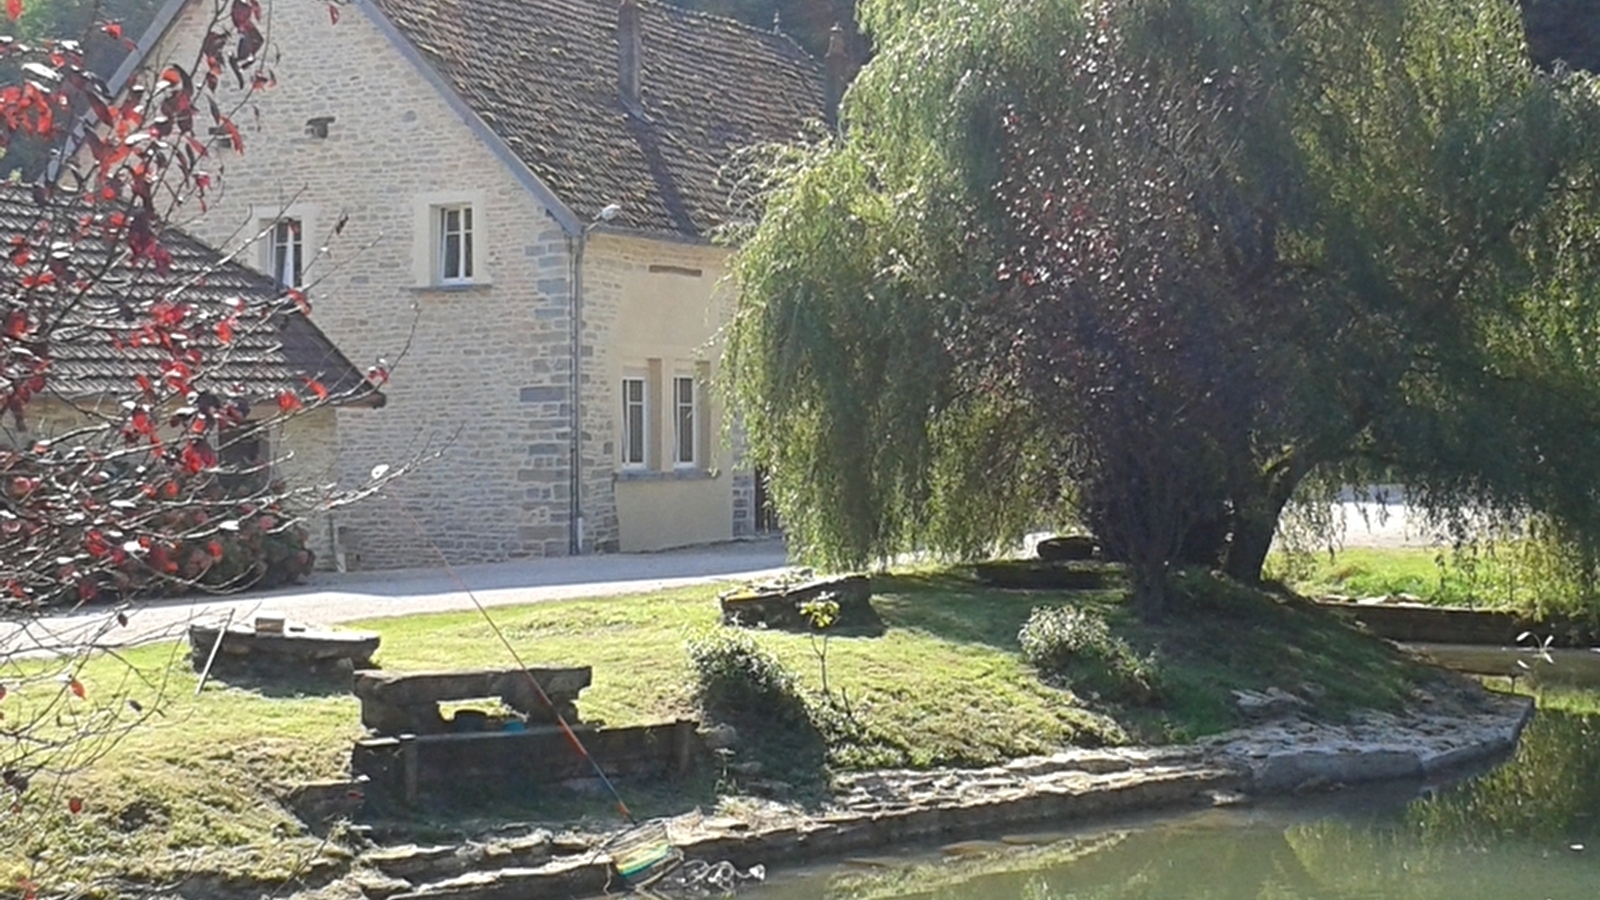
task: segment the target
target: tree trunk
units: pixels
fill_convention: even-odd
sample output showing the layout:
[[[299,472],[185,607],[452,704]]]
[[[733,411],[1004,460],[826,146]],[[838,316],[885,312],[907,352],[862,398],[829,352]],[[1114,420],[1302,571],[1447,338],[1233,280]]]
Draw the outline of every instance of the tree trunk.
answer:
[[[1244,497],[1236,497],[1230,538],[1223,564],[1223,572],[1231,578],[1249,584],[1259,583],[1262,570],[1276,532],[1276,526],[1284,508],[1309,469],[1302,464],[1289,464],[1275,476],[1267,476]]]
[[[1129,562],[1128,571],[1131,581],[1132,601],[1135,612],[1143,622],[1152,622],[1161,618],[1166,612],[1166,579],[1168,564],[1164,559],[1152,562]]]
[[[1223,573],[1236,580],[1249,584],[1259,583],[1263,566],[1275,534],[1277,517],[1261,515],[1235,515],[1231,536],[1223,566]]]

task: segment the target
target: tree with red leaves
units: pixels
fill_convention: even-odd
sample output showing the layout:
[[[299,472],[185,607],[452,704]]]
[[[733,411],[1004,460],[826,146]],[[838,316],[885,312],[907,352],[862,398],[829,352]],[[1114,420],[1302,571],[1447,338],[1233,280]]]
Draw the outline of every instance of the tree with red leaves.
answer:
[[[234,591],[310,567],[295,513],[338,505],[373,491],[406,468],[398,464],[344,494],[281,485],[254,436],[333,404],[379,400],[384,368],[359,373],[308,323],[309,303],[303,289],[282,287],[203,246],[172,225],[182,216],[203,214],[207,194],[217,189],[213,154],[220,144],[245,152],[236,119],[254,91],[269,89],[263,4],[256,0],[218,0],[208,34],[194,59],[153,68],[116,95],[86,63],[81,41],[0,42],[0,59],[23,77],[0,88],[0,142],[52,146],[58,155],[54,180],[0,187],[0,592],[0,676],[0,814],[23,816],[61,804],[82,808],[61,782],[156,710],[162,691],[154,684],[97,696],[76,677],[85,658],[127,622],[124,605],[66,636],[38,630],[39,612],[195,589]],[[252,89],[241,103],[225,104],[217,91],[226,82]],[[13,22],[22,12],[20,0],[8,0],[6,13]],[[102,22],[99,33],[122,37],[118,23]]]

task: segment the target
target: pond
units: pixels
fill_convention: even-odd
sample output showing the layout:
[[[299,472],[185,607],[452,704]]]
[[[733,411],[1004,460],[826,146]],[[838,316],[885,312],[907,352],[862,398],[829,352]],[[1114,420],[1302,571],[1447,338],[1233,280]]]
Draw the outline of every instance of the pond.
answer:
[[[939,850],[854,861],[812,871],[779,874],[758,889],[740,891],[741,900],[868,900],[919,896],[941,900],[1344,900],[1590,900],[1600,894],[1600,715],[1544,709],[1529,723],[1514,759],[1491,771],[1436,790],[1422,785],[1389,785],[1321,797],[1213,810],[1148,822],[1109,823],[1077,833],[1048,836],[1007,835]]]

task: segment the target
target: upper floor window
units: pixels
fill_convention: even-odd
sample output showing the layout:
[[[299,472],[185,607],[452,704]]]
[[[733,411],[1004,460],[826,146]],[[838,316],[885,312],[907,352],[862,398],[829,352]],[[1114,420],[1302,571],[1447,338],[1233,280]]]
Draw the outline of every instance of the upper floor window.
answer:
[[[674,464],[680,466],[693,465],[696,461],[696,442],[697,420],[695,378],[682,376],[673,378],[674,402]]]
[[[284,287],[301,287],[303,278],[303,225],[299,218],[282,218],[273,225],[270,235],[268,258],[271,277]]]
[[[474,270],[473,210],[470,204],[440,206],[437,210],[439,282],[443,284],[462,284],[472,282]]]

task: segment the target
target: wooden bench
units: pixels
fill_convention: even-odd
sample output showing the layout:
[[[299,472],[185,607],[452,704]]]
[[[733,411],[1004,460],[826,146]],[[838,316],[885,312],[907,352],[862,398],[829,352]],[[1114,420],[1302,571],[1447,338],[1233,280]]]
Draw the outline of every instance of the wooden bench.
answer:
[[[554,723],[558,713],[570,723],[578,721],[575,704],[581,691],[592,683],[592,669],[588,666],[560,668],[498,669],[427,672],[400,672],[362,669],[354,674],[353,691],[361,701],[363,725],[381,735],[420,735],[439,734],[451,730],[438,709],[440,702],[494,698],[527,717],[529,723]],[[540,699],[535,681],[550,701],[549,707]]]

